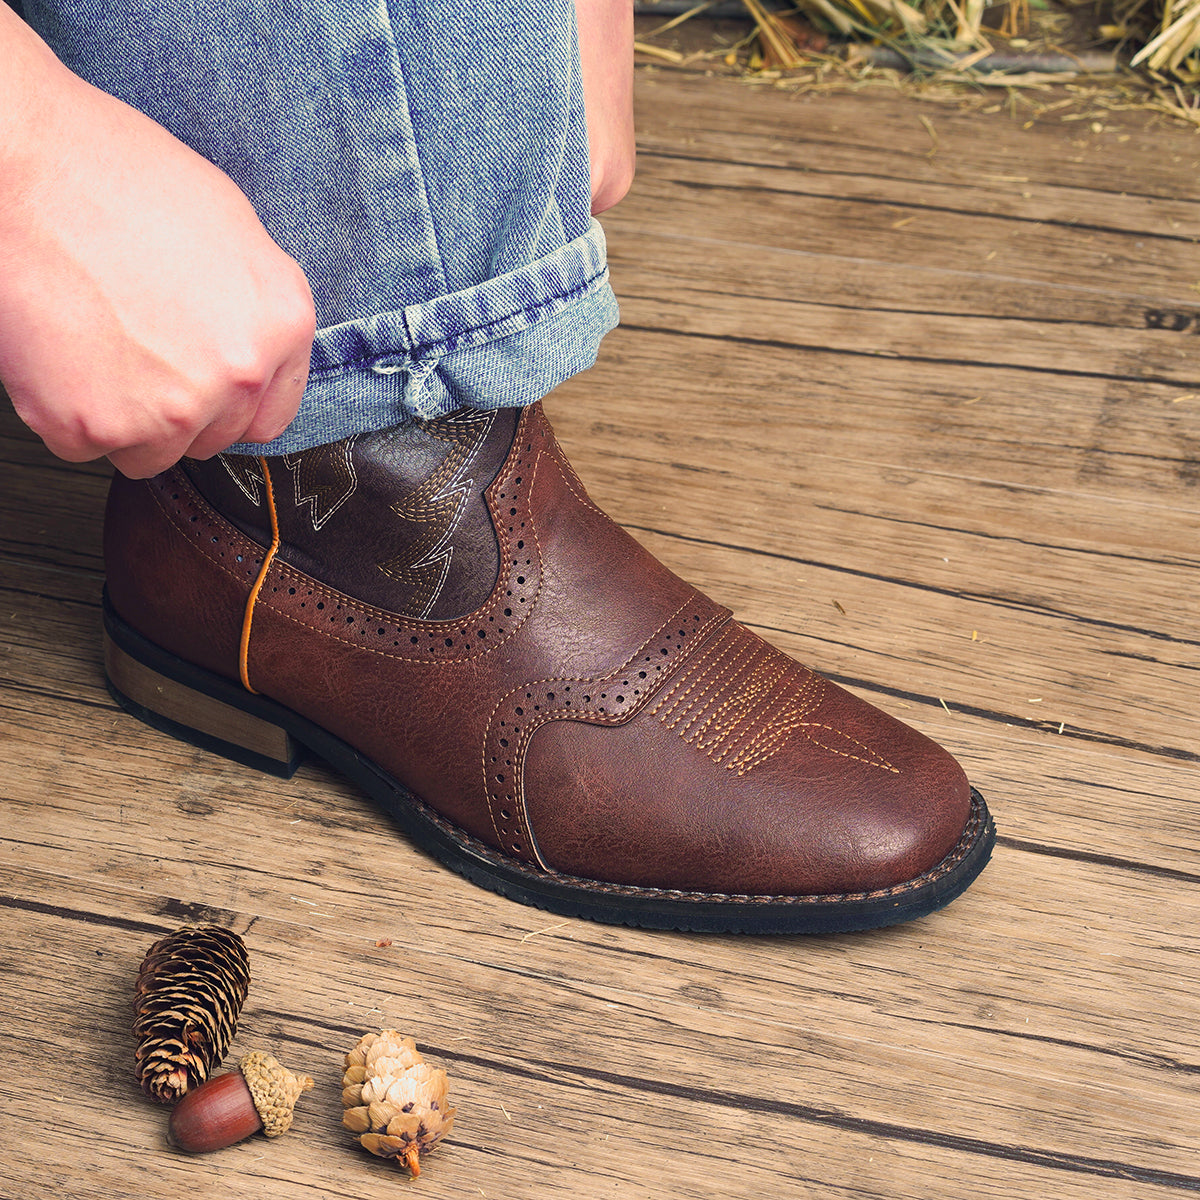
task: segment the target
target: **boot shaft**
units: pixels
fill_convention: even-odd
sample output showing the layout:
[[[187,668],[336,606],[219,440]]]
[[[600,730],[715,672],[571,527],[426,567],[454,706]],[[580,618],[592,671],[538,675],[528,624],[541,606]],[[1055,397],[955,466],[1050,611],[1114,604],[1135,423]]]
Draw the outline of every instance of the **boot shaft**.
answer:
[[[222,454],[206,461],[184,460],[179,469],[212,507],[256,543],[269,547],[278,528],[278,559],[382,609],[425,620],[449,620],[482,606],[494,587],[499,569],[499,547],[484,495],[508,455],[519,414],[516,410],[481,412],[465,410],[431,422],[414,422],[276,458]]]

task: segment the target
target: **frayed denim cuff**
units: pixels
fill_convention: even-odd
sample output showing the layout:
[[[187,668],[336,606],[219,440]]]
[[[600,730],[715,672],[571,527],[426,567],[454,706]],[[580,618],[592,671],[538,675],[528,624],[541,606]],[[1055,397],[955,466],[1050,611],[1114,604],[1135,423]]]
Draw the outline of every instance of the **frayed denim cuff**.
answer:
[[[523,268],[427,302],[318,330],[315,340],[308,384],[299,414],[283,436],[266,445],[244,443],[230,447],[230,452],[275,455],[294,452],[417,418],[431,419],[463,407],[487,409],[529,405],[594,362],[600,341],[617,324],[617,305],[608,280],[605,240],[600,224],[593,219],[587,233]]]

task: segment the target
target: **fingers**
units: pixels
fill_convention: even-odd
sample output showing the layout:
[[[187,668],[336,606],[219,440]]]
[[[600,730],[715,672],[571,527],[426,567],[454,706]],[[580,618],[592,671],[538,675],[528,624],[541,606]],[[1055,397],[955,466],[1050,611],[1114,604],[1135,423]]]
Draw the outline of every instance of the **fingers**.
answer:
[[[126,420],[121,415],[92,401],[84,388],[72,398],[82,402],[73,410],[55,402],[53,388],[49,398],[31,390],[11,387],[10,397],[17,414],[42,440],[49,451],[62,460],[74,463],[93,461],[106,456],[125,474],[132,478],[144,478],[166,469],[186,451],[190,436],[178,429],[172,437],[156,424],[154,437],[141,441],[129,433],[140,424]]]
[[[588,134],[593,216],[608,210],[624,196],[632,184],[636,159],[633,108],[633,6],[626,0],[575,0],[583,93]]]
[[[291,359],[281,364],[257,398],[257,403],[249,408],[228,409],[199,433],[182,452],[191,458],[206,459],[236,443],[268,443],[273,441],[289,427],[298,412],[306,388],[310,351],[308,344]]]
[[[285,364],[275,374],[250,411],[243,405],[226,407],[219,417],[192,436],[191,430],[171,436],[160,436],[151,441],[107,451],[106,457],[123,474],[132,479],[147,478],[165,471],[183,457],[206,459],[239,442],[268,443],[280,436],[294,420],[302,400],[307,380],[308,356],[305,352],[302,362]],[[64,447],[49,447],[61,457],[82,461],[103,455],[105,450],[93,444],[86,449],[64,452]]]
[[[267,443],[280,436],[291,424],[297,413],[305,391],[308,377],[311,347],[311,336],[303,351],[281,365],[270,382],[251,421],[236,440],[244,442]]]
[[[297,266],[294,272],[291,311],[289,318],[279,318],[276,326],[281,352],[280,360],[273,370],[264,371],[257,377],[266,379],[265,385],[257,389],[250,405],[227,407],[221,416],[209,424],[187,447],[187,456],[205,459],[235,443],[244,442],[266,444],[278,438],[295,419],[306,388],[316,321],[313,302],[306,278]]]
[[[137,394],[99,395],[85,385],[72,393],[70,406],[55,402],[56,388],[49,397],[10,384],[10,399],[19,417],[40,437],[51,452],[67,462],[83,462],[105,457],[129,478],[146,478],[163,472],[184,456],[207,458],[238,442],[268,443],[284,432],[294,419],[304,396],[310,348],[307,344],[276,369],[258,389],[243,380],[236,384],[212,387],[170,400],[152,386]]]
[[[159,443],[149,445],[131,447],[111,452],[106,456],[115,468],[130,479],[138,479],[149,478],[169,468],[182,457],[187,447],[177,450]]]
[[[296,264],[291,284],[290,318],[279,327],[286,330],[281,359],[264,389],[252,418],[235,440],[243,442],[268,443],[282,434],[295,418],[306,388],[316,324],[315,306],[307,278]]]

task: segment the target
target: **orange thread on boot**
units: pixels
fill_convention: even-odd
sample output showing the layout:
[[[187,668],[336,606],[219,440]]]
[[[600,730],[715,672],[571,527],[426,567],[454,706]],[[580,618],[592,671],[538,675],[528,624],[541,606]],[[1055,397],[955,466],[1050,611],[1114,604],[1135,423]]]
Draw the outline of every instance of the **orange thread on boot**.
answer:
[[[248,663],[249,642],[254,610],[261,590],[280,543],[278,521],[269,467],[265,458],[259,457],[259,461],[264,479],[266,504],[270,518],[272,542],[266,552],[259,572],[247,600],[242,627],[239,651],[239,671],[242,684],[248,691],[258,694],[249,682]]]

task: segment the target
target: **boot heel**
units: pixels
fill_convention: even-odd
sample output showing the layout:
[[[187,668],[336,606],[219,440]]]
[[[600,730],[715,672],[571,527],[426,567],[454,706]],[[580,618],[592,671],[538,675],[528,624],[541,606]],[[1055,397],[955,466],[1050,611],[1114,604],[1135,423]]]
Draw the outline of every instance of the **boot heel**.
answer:
[[[302,759],[302,747],[278,724],[247,711],[254,698],[246,695],[247,706],[237,705],[174,679],[136,658],[115,641],[107,626],[104,632],[104,662],[109,691],[121,707],[144,722],[183,741],[270,774],[290,779]],[[240,689],[214,677],[210,687],[236,695]]]

